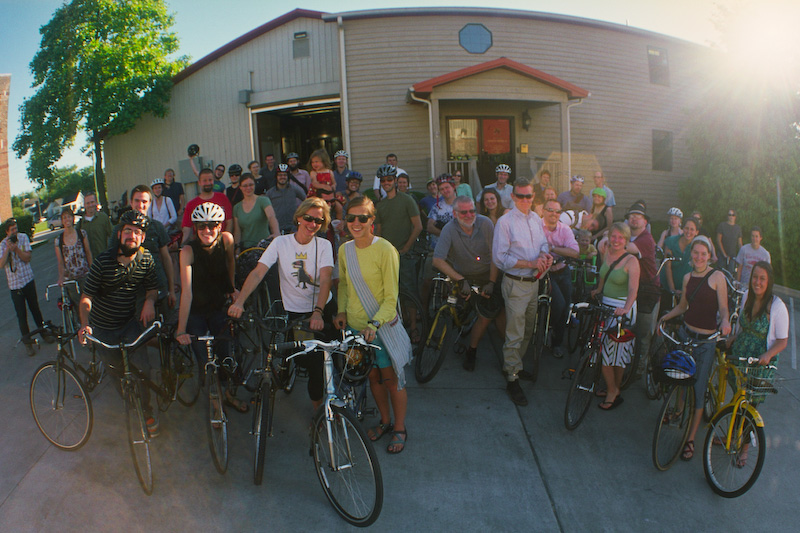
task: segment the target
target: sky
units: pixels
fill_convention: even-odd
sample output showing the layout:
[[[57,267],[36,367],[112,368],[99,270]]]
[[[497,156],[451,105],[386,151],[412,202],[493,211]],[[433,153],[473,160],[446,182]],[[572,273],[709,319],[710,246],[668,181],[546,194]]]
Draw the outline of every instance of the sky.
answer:
[[[293,4],[269,0],[166,0],[169,10],[175,17],[175,30],[180,40],[180,55],[186,55],[195,61],[254,28],[298,7],[325,12],[406,7],[464,6],[505,8],[563,14],[611,22],[661,33],[706,45],[714,44],[719,38],[712,22],[719,4],[737,4],[743,0],[481,0],[437,0],[426,2],[410,0],[349,0],[337,2],[314,0]],[[19,108],[23,101],[34,94],[29,64],[38,49],[40,41],[39,28],[47,23],[64,0],[0,0],[0,73],[12,75],[9,102],[8,145],[12,145],[19,131]],[[17,159],[14,150],[9,150],[10,183],[12,195],[34,190],[33,184],[27,180],[26,161]],[[87,142],[80,131],[73,147],[66,152],[57,166],[91,166],[93,160],[80,152]],[[798,0],[764,0],[760,2],[794,3]],[[763,35],[764,27],[759,27],[758,34]]]

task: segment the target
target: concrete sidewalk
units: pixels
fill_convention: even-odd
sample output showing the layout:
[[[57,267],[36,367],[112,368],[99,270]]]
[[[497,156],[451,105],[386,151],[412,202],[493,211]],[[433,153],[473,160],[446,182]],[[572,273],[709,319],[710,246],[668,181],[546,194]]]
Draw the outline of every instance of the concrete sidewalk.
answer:
[[[731,500],[715,496],[705,481],[699,452],[691,462],[679,462],[668,472],[657,472],[651,461],[652,435],[660,405],[646,399],[640,380],[623,394],[626,403],[608,414],[592,405],[583,424],[573,433],[564,429],[563,415],[568,383],[559,377],[566,362],[544,357],[539,384],[522,383],[530,403],[519,409],[507,398],[494,344],[486,338],[480,348],[476,372],[465,373],[458,357],[449,358],[431,384],[417,385],[409,372],[408,446],[400,456],[386,454],[387,437],[375,444],[384,478],[385,501],[382,513],[373,529],[418,531],[628,531],[727,530],[736,531],[795,530],[800,459],[800,375],[783,355],[778,386],[781,393],[762,404],[768,444],[765,466],[755,486],[743,497]],[[130,460],[125,433],[122,402],[107,379],[92,395],[95,427],[88,443],[76,452],[64,452],[49,446],[34,424],[28,402],[28,385],[36,367],[54,355],[54,346],[46,344],[35,358],[25,357],[23,347],[12,347],[19,335],[4,279],[0,291],[0,393],[6,430],[0,436],[0,522],[4,531],[352,531],[325,500],[308,454],[308,426],[311,408],[302,382],[289,397],[280,392],[275,410],[275,435],[268,442],[263,486],[252,484],[253,438],[248,434],[252,416],[230,413],[228,473],[218,475],[211,461],[204,424],[205,403],[202,397],[193,409],[174,404],[161,418],[161,434],[152,444],[155,491],[149,498],[141,491]],[[54,282],[51,245],[33,252],[40,297],[47,283]],[[54,303],[41,302],[45,315],[55,319]]]

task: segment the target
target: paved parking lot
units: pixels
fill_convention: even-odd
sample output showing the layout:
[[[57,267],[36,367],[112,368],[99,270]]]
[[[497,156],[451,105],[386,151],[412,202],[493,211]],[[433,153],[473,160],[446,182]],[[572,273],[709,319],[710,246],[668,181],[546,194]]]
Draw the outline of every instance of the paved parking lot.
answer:
[[[559,379],[564,363],[546,356],[539,384],[523,384],[530,403],[525,408],[512,405],[505,392],[493,343],[486,338],[480,348],[476,372],[464,372],[457,357],[447,360],[437,377],[428,385],[409,384],[408,447],[401,455],[387,455],[384,440],[376,446],[384,478],[385,498],[383,512],[373,528],[416,531],[675,531],[679,530],[786,531],[796,528],[800,457],[800,377],[788,354],[782,355],[778,394],[763,405],[768,445],[765,465],[757,484],[743,497],[731,500],[717,497],[706,484],[699,456],[662,474],[651,465],[651,442],[659,405],[646,399],[640,381],[624,393],[625,403],[608,414],[592,406],[583,424],[574,432],[565,431],[562,419],[568,382]],[[76,452],[63,452],[48,445],[32,421],[27,390],[35,368],[54,354],[54,347],[46,344],[35,358],[25,356],[23,347],[14,345],[19,335],[4,278],[0,283],[0,410],[6,429],[0,436],[0,515],[4,531],[343,531],[353,529],[341,520],[326,501],[307,453],[310,405],[301,382],[291,396],[280,394],[275,411],[275,436],[269,440],[263,486],[252,485],[252,438],[248,433],[251,415],[230,414],[230,464],[226,475],[217,474],[211,461],[203,423],[204,403],[188,409],[176,404],[162,417],[161,434],[153,444],[155,491],[149,498],[140,489],[128,454],[121,401],[107,379],[92,395],[95,427],[88,443]],[[51,244],[34,250],[34,260],[40,297],[56,276]],[[55,319],[54,304],[41,301],[45,315]]]

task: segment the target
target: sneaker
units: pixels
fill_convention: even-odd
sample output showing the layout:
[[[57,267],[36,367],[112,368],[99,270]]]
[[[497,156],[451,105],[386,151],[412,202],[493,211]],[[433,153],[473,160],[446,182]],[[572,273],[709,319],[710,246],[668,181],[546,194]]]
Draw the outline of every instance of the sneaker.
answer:
[[[535,381],[535,377],[532,373],[528,371],[523,369],[518,374],[519,379],[525,380],[528,381]]]
[[[159,429],[159,423],[157,419],[152,416],[146,416],[146,424],[149,435],[152,439],[158,436],[160,432]]]
[[[462,365],[464,369],[471,372],[474,371],[476,363],[476,349],[471,347],[466,349],[465,358]]]
[[[566,350],[561,346],[556,346],[551,352],[553,357],[559,359],[563,358],[566,352]]]
[[[528,403],[527,399],[520,385],[518,379],[513,381],[509,381],[507,385],[507,391],[513,403],[519,406],[526,406]]]

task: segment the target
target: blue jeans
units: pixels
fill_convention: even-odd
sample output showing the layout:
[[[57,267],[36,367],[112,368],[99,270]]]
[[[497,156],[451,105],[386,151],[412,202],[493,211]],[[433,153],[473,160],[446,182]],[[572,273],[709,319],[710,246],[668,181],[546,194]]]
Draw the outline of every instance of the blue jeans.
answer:
[[[552,347],[555,348],[562,344],[566,327],[566,321],[571,303],[572,284],[569,269],[565,268],[555,273],[550,272],[551,290],[551,318],[550,322],[553,333],[552,342]]]
[[[134,317],[128,323],[117,329],[109,329],[93,326],[92,331],[93,336],[108,344],[128,343],[136,339],[142,333],[142,327]],[[121,381],[124,371],[122,356],[120,350],[111,350],[101,346],[96,346],[97,352],[110,375],[114,378],[112,382],[118,393],[122,394],[121,387]],[[144,376],[150,378],[151,366],[146,347],[140,346],[136,352],[128,354],[130,363],[136,366]],[[150,399],[150,389],[144,383],[140,383],[140,390],[142,399],[143,409],[147,414],[152,414]]]
[[[20,331],[23,337],[26,337],[30,331],[27,318],[27,310],[29,308],[38,328],[43,326],[43,318],[39,307],[37,294],[35,284],[35,280],[32,280],[21,289],[14,289],[10,290],[11,295],[18,321]]]
[[[690,339],[699,344],[692,351],[692,355],[695,360],[696,366],[696,381],[694,386],[695,398],[695,409],[703,408],[705,393],[707,389],[708,381],[714,360],[716,340],[709,341],[690,337],[689,330],[684,326],[679,331],[679,339],[683,341]]]

